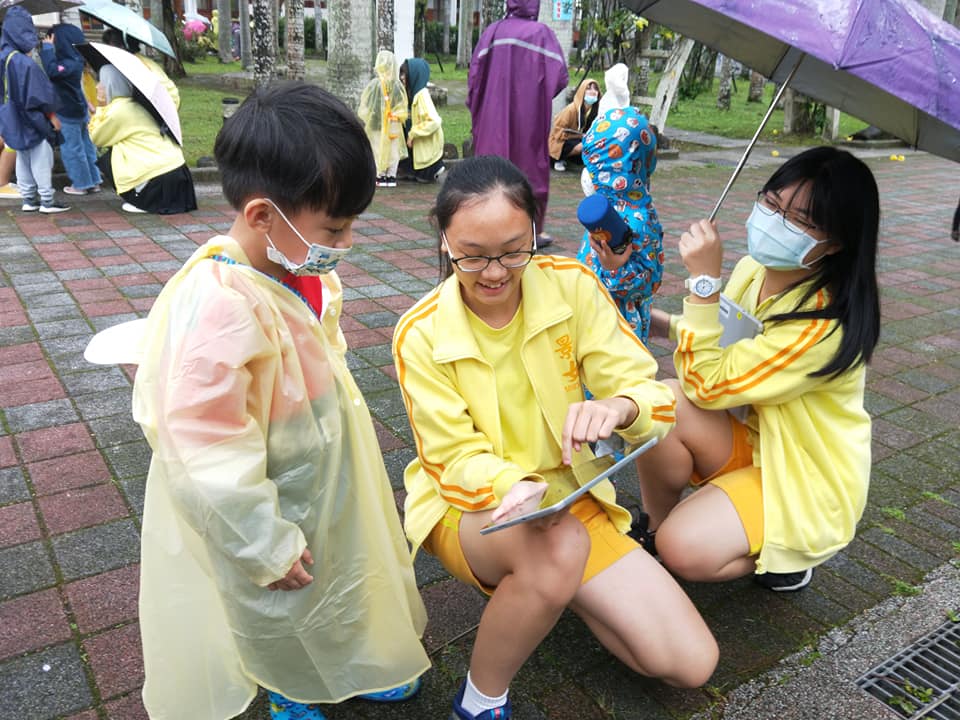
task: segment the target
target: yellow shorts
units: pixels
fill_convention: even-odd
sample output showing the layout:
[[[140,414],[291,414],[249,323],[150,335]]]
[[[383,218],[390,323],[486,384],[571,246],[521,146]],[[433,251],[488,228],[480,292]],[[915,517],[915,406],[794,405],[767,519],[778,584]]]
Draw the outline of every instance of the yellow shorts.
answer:
[[[709,477],[704,479],[695,473],[691,480],[691,484],[698,486],[708,483],[716,486],[726,493],[736,509],[747,536],[750,556],[758,554],[762,546],[764,526],[761,469],[753,465],[753,448],[749,442],[747,427],[730,415],[733,440],[731,453],[723,467]]]
[[[585,583],[621,558],[641,546],[636,541],[618,531],[600,504],[590,496],[584,496],[571,506],[570,511],[586,528],[591,541],[591,546],[581,584]],[[421,547],[438,558],[451,575],[465,583],[472,585],[488,595],[492,595],[495,588],[482,584],[473,573],[464,555],[459,539],[459,525],[463,512],[452,506],[434,527]]]

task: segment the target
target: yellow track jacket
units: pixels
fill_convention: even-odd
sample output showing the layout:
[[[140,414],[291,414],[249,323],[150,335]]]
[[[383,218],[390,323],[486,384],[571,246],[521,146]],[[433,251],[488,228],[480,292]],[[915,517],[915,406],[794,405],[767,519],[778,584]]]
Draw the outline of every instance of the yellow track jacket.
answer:
[[[540,411],[556,444],[544,467],[524,468],[506,460],[500,421],[500,408],[510,403],[497,397],[493,368],[482,356],[471,332],[456,277],[450,277],[402,316],[394,335],[393,352],[418,454],[406,469],[405,529],[415,552],[451,505],[465,511],[493,510],[516,482],[561,464],[561,434],[569,405],[584,400],[584,384],[599,398],[626,396],[635,401],[640,411],[633,425],[618,432],[629,442],[665,436],[675,423],[675,399],[670,388],[653,379],[658,365],[632,331],[595,275],[575,259],[538,255],[522,274],[521,286],[524,305],[522,355]],[[614,485],[604,480],[592,492],[621,532],[629,530],[630,514],[616,503]],[[586,445],[573,464],[593,457]]]
[[[678,344],[673,360],[687,396],[700,407],[717,410],[752,404],[747,420],[754,452],[754,464],[762,469],[764,526],[763,544],[757,563],[757,572],[796,572],[825,561],[851,541],[865,505],[871,464],[871,421],[863,406],[865,367],[861,365],[836,377],[808,377],[834,356],[843,332],[836,321],[803,319],[775,323],[765,322],[763,333],[721,349],[717,343],[721,334],[717,304],[703,305],[686,302],[676,326]],[[756,304],[766,270],[749,256],[737,263],[724,294],[761,319],[794,309],[807,284]],[[827,302],[826,291],[819,291],[803,308],[823,307]]]

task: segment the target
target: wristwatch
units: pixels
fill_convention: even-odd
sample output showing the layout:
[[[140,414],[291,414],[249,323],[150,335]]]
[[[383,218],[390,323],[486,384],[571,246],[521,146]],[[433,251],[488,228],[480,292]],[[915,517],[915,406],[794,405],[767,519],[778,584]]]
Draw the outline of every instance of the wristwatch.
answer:
[[[707,298],[720,291],[722,284],[722,278],[705,275],[699,275],[685,280],[684,285],[693,295],[702,298]]]

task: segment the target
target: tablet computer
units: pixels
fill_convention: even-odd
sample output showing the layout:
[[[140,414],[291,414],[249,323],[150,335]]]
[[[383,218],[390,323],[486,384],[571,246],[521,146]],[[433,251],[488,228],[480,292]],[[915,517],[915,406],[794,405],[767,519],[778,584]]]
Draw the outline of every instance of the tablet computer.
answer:
[[[757,318],[726,296],[721,293],[719,303],[719,319],[723,327],[719,343],[720,347],[725,347],[742,339],[752,338],[763,329],[763,323]]]
[[[508,517],[487,525],[480,530],[480,534],[486,534],[550,515],[569,507],[598,483],[629,464],[638,456],[656,444],[658,438],[653,438],[627,452],[621,460],[614,462],[613,456],[603,456],[575,466],[565,466],[542,473],[544,480],[548,485],[538,509],[518,516]]]

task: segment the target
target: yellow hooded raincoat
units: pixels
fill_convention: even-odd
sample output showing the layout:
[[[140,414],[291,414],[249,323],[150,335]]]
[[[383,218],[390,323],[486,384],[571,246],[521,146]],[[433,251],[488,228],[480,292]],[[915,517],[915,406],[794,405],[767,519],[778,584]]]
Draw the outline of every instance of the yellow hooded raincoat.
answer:
[[[402,125],[408,116],[408,103],[405,90],[399,79],[398,68],[394,53],[383,50],[378,53],[375,63],[376,76],[363,90],[357,111],[357,115],[363,123],[372,147],[378,174],[384,174],[401,159],[408,156],[407,148],[403,137]]]
[[[165,287],[149,315],[143,359],[134,387],[134,414],[153,449],[143,517],[140,616],[146,675],[144,701],[152,720],[218,720],[238,715],[256,694],[258,684],[299,701],[336,702],[359,693],[382,690],[413,680],[430,666],[419,640],[427,620],[368,410],[344,361],[345,345],[337,323],[342,291],[335,274],[325,276],[322,322],[291,290],[252,269],[239,246],[229,237],[215,237],[199,249]],[[312,583],[297,592],[268,591],[266,585],[284,576],[306,547],[313,553]]]

